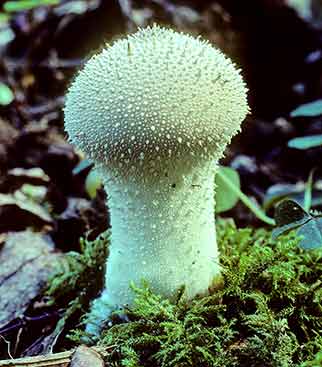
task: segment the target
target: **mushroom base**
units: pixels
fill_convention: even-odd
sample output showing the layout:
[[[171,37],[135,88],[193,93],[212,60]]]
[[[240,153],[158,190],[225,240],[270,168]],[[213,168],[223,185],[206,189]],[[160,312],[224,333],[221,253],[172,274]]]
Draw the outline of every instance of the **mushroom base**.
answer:
[[[220,269],[216,239],[214,210],[215,206],[214,193],[214,177],[216,166],[212,160],[202,164],[194,164],[193,169],[172,167],[156,179],[144,178],[140,175],[123,178],[111,173],[107,174],[103,166],[99,167],[109,197],[108,204],[110,211],[112,230],[110,252],[107,262],[106,287],[100,298],[94,301],[88,320],[86,331],[91,334],[97,335],[112,311],[133,304],[134,293],[129,286],[132,281],[139,287],[143,278],[154,292],[171,299],[182,285],[185,285],[185,294],[187,301],[198,295],[205,295],[214,287],[220,273]]]

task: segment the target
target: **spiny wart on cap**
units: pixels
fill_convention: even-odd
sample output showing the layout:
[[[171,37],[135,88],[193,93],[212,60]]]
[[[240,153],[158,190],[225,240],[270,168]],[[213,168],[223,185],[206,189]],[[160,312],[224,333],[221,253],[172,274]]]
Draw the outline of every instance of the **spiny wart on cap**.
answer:
[[[242,78],[230,60],[206,41],[156,26],[143,29],[117,42],[90,59],[69,89],[65,110],[66,128],[70,135],[71,141],[95,160],[103,160],[112,164],[121,162],[133,164],[136,160],[142,165],[142,161],[163,157],[174,159],[183,155],[202,155],[219,158],[227,141],[239,130],[241,121],[247,112],[246,89]]]
[[[65,112],[66,128],[72,142],[87,154],[95,163],[107,190],[112,230],[110,249],[106,271],[106,287],[99,298],[94,300],[85,330],[91,335],[98,336],[102,328],[114,310],[133,303],[133,292],[129,287],[130,281],[140,285],[141,278],[146,279],[153,291],[169,298],[174,296],[177,289],[185,285],[185,297],[189,300],[198,295],[206,294],[215,287],[220,273],[219,256],[216,241],[214,213],[214,177],[218,161],[231,138],[240,128],[241,123],[247,113],[246,88],[239,72],[230,60],[206,41],[154,25],[118,41],[88,61],[71,86],[67,94]]]

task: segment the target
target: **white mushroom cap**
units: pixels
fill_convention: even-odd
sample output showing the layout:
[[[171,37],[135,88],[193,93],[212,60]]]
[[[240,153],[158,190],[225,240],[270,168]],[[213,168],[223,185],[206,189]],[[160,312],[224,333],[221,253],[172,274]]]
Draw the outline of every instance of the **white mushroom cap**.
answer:
[[[208,157],[216,160],[220,158],[227,144],[240,128],[241,123],[248,111],[246,96],[247,90],[239,72],[231,61],[220,51],[207,42],[169,29],[154,26],[149,27],[118,41],[90,59],[72,84],[67,95],[65,111],[65,126],[70,136],[71,141],[96,162],[112,167],[125,167],[136,165],[139,161],[141,166],[155,159],[169,159],[173,162],[184,157]]]

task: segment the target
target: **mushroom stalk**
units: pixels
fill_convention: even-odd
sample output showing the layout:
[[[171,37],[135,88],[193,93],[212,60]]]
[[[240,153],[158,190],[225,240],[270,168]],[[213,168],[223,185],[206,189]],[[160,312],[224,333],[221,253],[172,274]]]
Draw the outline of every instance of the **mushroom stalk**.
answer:
[[[163,163],[164,176],[157,180],[149,179],[144,182],[138,177],[126,178],[111,174],[111,170],[100,164],[99,170],[109,197],[108,202],[112,228],[110,254],[108,259],[106,275],[106,289],[96,304],[86,331],[96,334],[106,316],[119,307],[133,304],[133,292],[129,286],[132,281],[139,286],[142,279],[147,280],[154,292],[171,299],[180,286],[185,285],[185,295],[188,300],[198,295],[205,295],[215,286],[220,270],[216,238],[214,212],[214,185],[215,163],[211,160],[191,166],[191,159],[187,165],[182,163],[180,167],[171,167],[171,160],[168,167]],[[104,315],[103,320],[99,315]]]

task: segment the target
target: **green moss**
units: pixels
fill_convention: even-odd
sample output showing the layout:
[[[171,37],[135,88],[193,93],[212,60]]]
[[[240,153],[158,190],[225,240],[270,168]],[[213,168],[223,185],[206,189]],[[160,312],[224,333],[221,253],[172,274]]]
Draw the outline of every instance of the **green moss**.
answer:
[[[57,325],[56,330],[57,335],[66,330],[79,324],[78,320],[87,313],[91,299],[96,297],[104,285],[105,264],[108,254],[109,232],[107,232],[94,241],[89,241],[81,238],[80,244],[81,252],[70,252],[62,259],[55,275],[49,282],[49,286],[45,293],[49,298],[48,305],[56,304],[54,306],[66,309],[64,315]]]
[[[282,367],[286,366],[309,367],[321,366],[322,332],[322,250],[304,251],[297,246],[298,240],[293,232],[274,241],[271,238],[271,232],[266,230],[237,229],[231,221],[218,221],[217,233],[223,271],[224,285],[213,294],[193,301],[188,304],[184,302],[183,290],[179,291],[175,301],[171,302],[152,293],[145,283],[139,288],[132,286],[137,296],[135,307],[124,311],[130,321],[126,323],[116,315],[112,327],[105,330],[99,344],[108,350],[106,361],[110,366],[147,367],[226,366],[241,366]],[[74,340],[78,341],[83,332],[77,331],[74,335]]]

